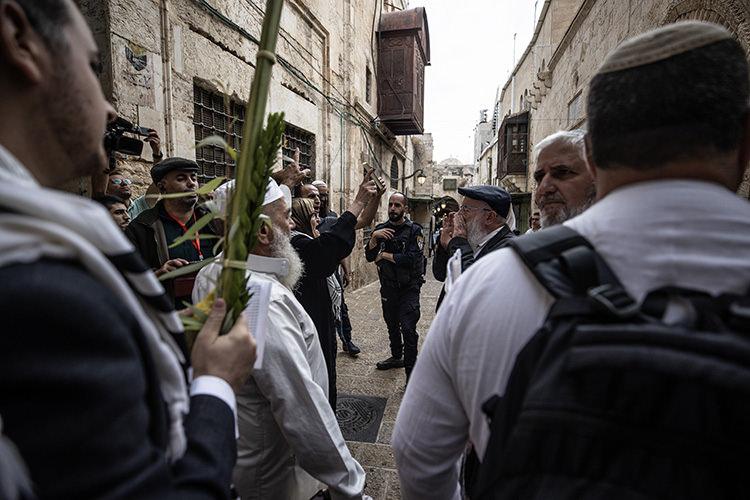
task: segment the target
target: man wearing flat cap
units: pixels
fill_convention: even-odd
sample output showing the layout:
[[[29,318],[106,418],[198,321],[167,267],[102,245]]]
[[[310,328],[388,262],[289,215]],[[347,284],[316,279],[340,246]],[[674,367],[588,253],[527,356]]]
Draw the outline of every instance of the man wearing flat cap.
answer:
[[[543,327],[555,304],[560,304],[515,250],[506,246],[475,264],[455,283],[432,324],[396,419],[392,443],[401,483],[402,498],[460,499],[458,458],[471,442],[479,460],[498,471],[493,491],[469,492],[471,498],[740,498],[746,496],[744,450],[733,448],[723,429],[740,434],[741,418],[726,419],[727,412],[744,413],[741,396],[734,402],[718,393],[726,390],[726,358],[703,362],[718,351],[695,343],[697,365],[718,383],[699,378],[678,387],[716,387],[706,394],[706,410],[671,411],[668,400],[682,389],[658,396],[648,388],[673,375],[643,368],[629,358],[624,367],[642,374],[634,404],[621,404],[624,396],[634,395],[620,377],[604,370],[600,385],[575,385],[571,378],[570,391],[612,401],[610,417],[622,421],[613,440],[601,437],[599,420],[580,417],[570,428],[587,438],[572,438],[567,433],[515,427],[508,421],[508,435],[492,435],[483,406],[492,397],[514,417],[516,404],[531,419],[543,420],[548,414],[539,412],[548,402],[527,397],[538,380],[525,375],[532,371],[556,378],[535,365],[533,355],[540,352],[577,374],[571,350],[546,351]],[[595,182],[597,201],[590,208],[549,231],[585,238],[619,281],[619,289],[639,308],[653,290],[687,290],[699,297],[746,296],[750,283],[750,203],[735,195],[750,160],[750,84],[747,54],[731,33],[719,25],[693,21],[670,24],[627,40],[609,54],[588,84],[586,150],[588,167]],[[649,318],[656,325],[686,325],[686,337],[705,312],[665,294],[664,316]],[[666,432],[630,425],[631,405],[646,419],[662,415],[671,420]],[[581,359],[615,359],[598,356],[618,344],[605,345],[603,330],[600,344],[581,344]],[[560,253],[545,246],[547,231],[525,237],[525,245],[538,241],[539,249],[559,259]],[[621,331],[629,338],[652,335],[612,326],[613,343]],[[622,473],[610,476],[612,457],[621,459]],[[574,460],[562,451],[578,444]],[[511,461],[505,443],[517,444]],[[571,263],[582,255],[568,252],[565,261]],[[705,328],[723,338],[730,332],[716,332],[709,323]],[[579,321],[581,314],[573,312],[564,320]],[[534,444],[517,436],[539,436]]]
[[[457,189],[460,195],[465,196],[458,212],[446,215],[433,263],[433,275],[440,281],[445,281],[447,274],[448,260],[459,250],[461,251],[461,272],[465,271],[477,260],[493,251],[506,245],[515,235],[506,223],[510,208],[511,198],[507,191],[497,186],[482,185]],[[440,307],[446,291],[444,287],[437,301],[436,309]]]
[[[154,270],[157,276],[164,274],[194,262],[201,261],[214,255],[213,249],[217,239],[201,239],[199,235],[219,235],[220,231],[211,224],[205,227],[194,237],[173,248],[169,248],[174,241],[184,235],[195,222],[205,214],[205,210],[198,206],[198,196],[196,192],[199,185],[197,178],[198,164],[190,159],[175,157],[161,161],[152,167],[151,176],[161,195],[183,193],[182,197],[161,199],[153,208],[141,212],[129,225],[126,234],[149,266]],[[189,301],[193,285],[194,276],[175,278],[164,286],[175,301],[176,306],[181,307],[184,300]]]

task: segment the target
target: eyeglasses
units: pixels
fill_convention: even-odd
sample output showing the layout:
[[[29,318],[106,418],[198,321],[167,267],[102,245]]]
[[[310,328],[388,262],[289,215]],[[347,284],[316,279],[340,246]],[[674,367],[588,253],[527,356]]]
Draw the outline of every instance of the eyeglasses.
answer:
[[[132,184],[132,180],[130,179],[121,179],[117,178],[115,179],[111,179],[110,181],[115,185],[121,185],[121,184],[126,186]]]
[[[493,212],[493,210],[485,208],[479,207],[473,207],[465,205],[461,205],[459,209],[459,211],[466,211],[479,210]]]

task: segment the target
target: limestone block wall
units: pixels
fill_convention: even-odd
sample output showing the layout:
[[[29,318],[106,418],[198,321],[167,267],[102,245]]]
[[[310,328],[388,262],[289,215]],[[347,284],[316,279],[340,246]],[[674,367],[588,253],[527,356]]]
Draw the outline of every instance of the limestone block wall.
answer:
[[[265,3],[261,0],[78,0],[104,54],[105,74],[102,79],[103,88],[120,115],[140,125],[158,130],[165,155],[195,158],[194,87],[196,83],[240,103],[247,101],[254,71],[257,46]],[[362,162],[378,167],[387,175],[393,156],[399,161],[401,178],[413,164],[414,149],[408,138],[390,138],[373,129],[372,124],[377,115],[376,61],[377,53],[377,27],[380,13],[407,7],[407,0],[285,0],[277,52],[289,65],[275,65],[268,106],[270,112],[284,111],[287,122],[315,135],[316,177],[329,183],[333,208],[338,211],[352,200],[364,173]],[[150,183],[151,151],[147,145],[141,158],[118,158],[118,165],[134,179],[135,196],[144,193]],[[358,271],[356,283],[367,283],[375,278],[374,266],[364,264],[361,233],[353,257],[353,268]],[[386,215],[384,201],[377,220],[384,220]],[[371,76],[370,96],[367,92],[368,69]],[[71,186],[71,190],[86,191],[83,187]]]

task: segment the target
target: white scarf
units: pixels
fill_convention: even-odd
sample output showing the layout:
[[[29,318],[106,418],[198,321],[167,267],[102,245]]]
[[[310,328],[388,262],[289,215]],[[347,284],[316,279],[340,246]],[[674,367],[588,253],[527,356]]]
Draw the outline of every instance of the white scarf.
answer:
[[[182,418],[190,411],[185,375],[184,335],[180,321],[169,298],[151,270],[146,265],[103,206],[82,197],[42,187],[9,151],[0,146],[0,267],[16,264],[35,262],[43,258],[58,259],[73,259],[87,269],[88,273],[112,291],[119,301],[129,309],[139,323],[157,370],[161,392],[169,413],[169,441],[167,455],[172,463],[184,455],[187,445]]]

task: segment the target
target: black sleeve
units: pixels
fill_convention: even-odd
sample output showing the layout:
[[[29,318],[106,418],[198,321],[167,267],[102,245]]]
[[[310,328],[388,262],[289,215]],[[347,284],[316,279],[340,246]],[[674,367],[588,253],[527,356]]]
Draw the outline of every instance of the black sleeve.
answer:
[[[407,248],[403,253],[394,254],[394,260],[397,267],[412,267],[415,263],[417,259],[421,258],[422,250],[419,246],[418,239],[423,239],[421,226],[415,224],[411,230],[411,232]]]
[[[312,239],[303,236],[299,236],[292,239],[292,244],[299,254],[305,266],[305,276],[312,278],[326,278],[336,271],[341,260],[351,254],[355,243],[355,226],[358,219],[349,211],[343,213],[336,223],[327,232],[321,233],[318,238]]]
[[[166,417],[153,362],[144,347],[145,341],[135,319],[110,291],[76,265],[53,261],[42,261],[33,264],[15,265],[0,269],[0,314],[5,322],[0,341],[0,409],[4,424],[4,431],[17,446],[28,466],[39,498],[161,498],[218,499],[229,498],[229,485],[235,452],[231,410],[217,398],[210,396],[193,398],[193,407],[185,422],[189,449],[179,462],[170,467],[164,451],[168,433]]]
[[[475,260],[473,251],[467,239],[460,237],[455,237],[450,240],[448,247],[448,250],[451,256],[460,248],[462,253],[461,259],[462,263],[462,272],[464,272],[473,264]]]
[[[447,274],[447,264],[451,254],[438,243],[436,246],[432,264],[432,268],[433,276],[439,281],[445,281]]]

